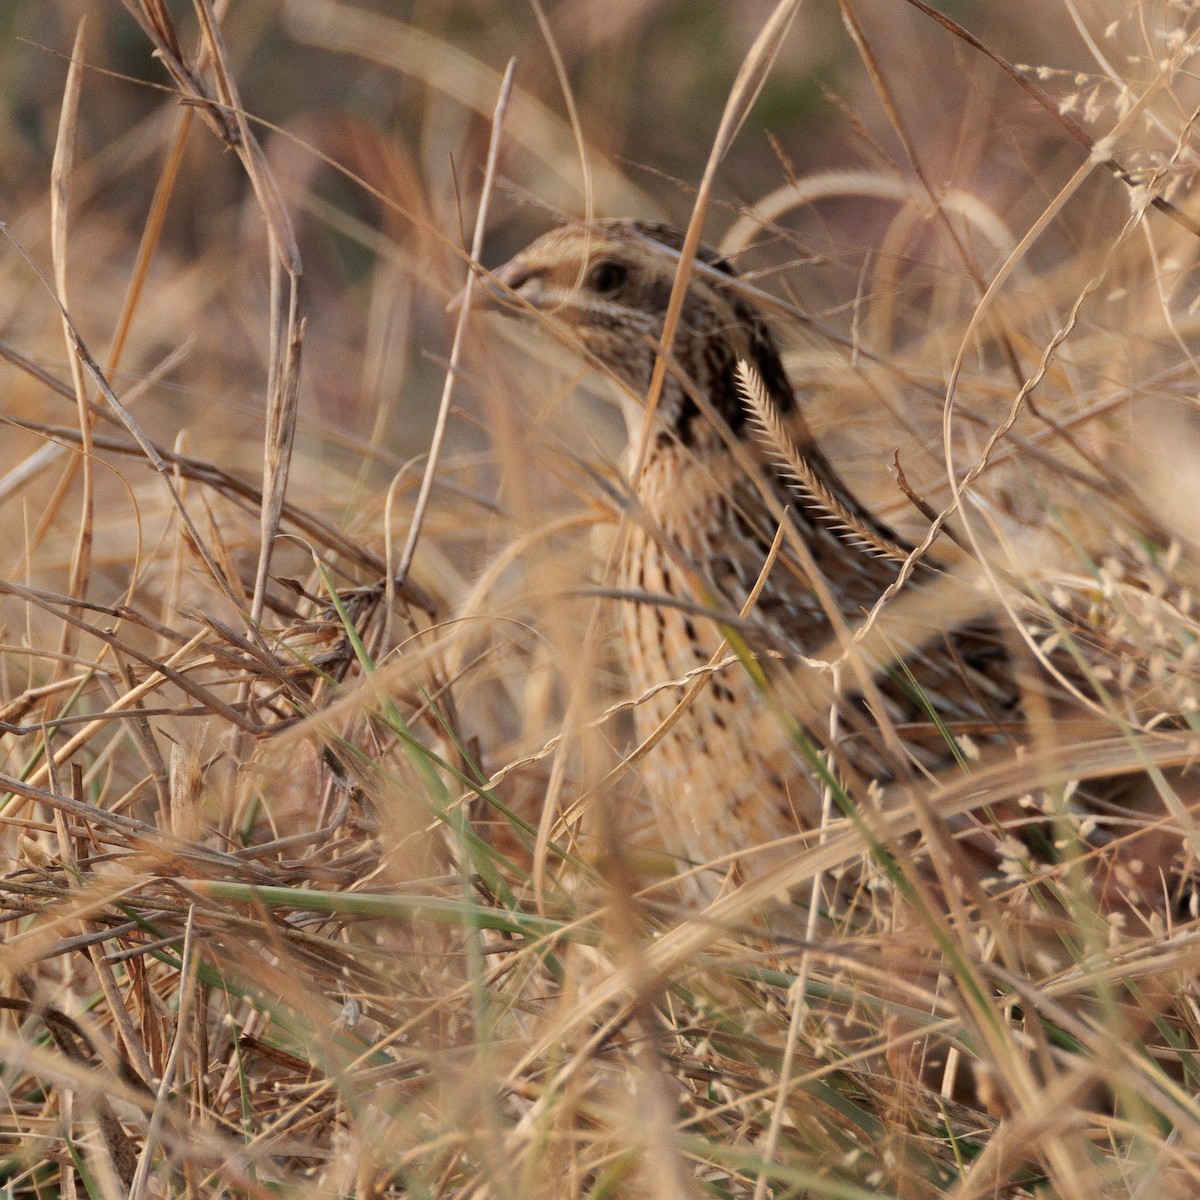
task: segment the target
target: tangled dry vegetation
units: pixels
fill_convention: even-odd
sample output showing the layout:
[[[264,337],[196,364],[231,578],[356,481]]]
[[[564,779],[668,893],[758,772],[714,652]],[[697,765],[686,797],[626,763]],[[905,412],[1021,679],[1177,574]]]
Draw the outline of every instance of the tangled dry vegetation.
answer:
[[[38,193],[5,214],[1,298],[4,393],[0,890],[0,1142],[6,1195],[616,1196],[1183,1197],[1200,1193],[1199,942],[1188,880],[1195,849],[1200,443],[1200,207],[1195,199],[1196,15],[1186,4],[1043,5],[1091,56],[1087,69],[1021,66],[1022,91],[993,53],[896,0],[872,27],[841,7],[881,121],[852,117],[854,170],[778,174],[751,204],[710,203],[708,226],[775,302],[793,377],[823,442],[858,492],[914,542],[940,512],[1035,672],[1052,646],[1078,646],[1087,684],[1087,735],[1031,709],[1025,752],[964,769],[890,827],[924,832],[935,861],[951,814],[1060,803],[1050,867],[1014,846],[1008,889],[938,908],[898,867],[845,921],[774,939],[761,921],[768,899],[845,870],[866,852],[858,825],[839,817],[784,867],[698,912],[682,902],[644,814],[630,737],[603,573],[605,535],[617,519],[614,415],[541,340],[487,321],[467,329],[443,453],[429,472],[429,417],[445,367],[445,304],[466,273],[446,216],[455,185],[472,213],[501,76],[444,37],[329,0],[298,0],[222,34],[224,6],[199,0],[178,27],[161,4],[98,5],[76,43]],[[412,155],[359,117],[311,116],[282,131],[247,118],[240,91],[271,65],[238,49],[272,23],[315,60],[373,62],[429,88],[426,136],[472,167],[450,181],[446,154]],[[518,87],[498,125],[501,208],[518,192],[576,211],[582,204],[571,127]],[[98,90],[121,85],[80,67],[119,22],[163,92],[128,130],[76,152]],[[1110,833],[1133,854],[1098,857],[1068,818],[1077,780],[1125,771],[1151,780],[1155,796]],[[906,61],[952,63],[963,108],[959,141],[934,153],[894,90]],[[598,211],[650,213],[641,184],[594,151],[590,184]],[[767,21],[727,109],[748,104],[783,32]],[[102,202],[117,180],[152,179],[136,228]],[[352,394],[380,399],[375,429],[360,437],[343,417]],[[198,255],[171,231],[182,206],[213,239]],[[336,232],[348,260],[304,250],[309,227]],[[1099,905],[1084,879],[1110,868],[1123,903]],[[356,282],[355,304],[318,282],[342,270]],[[312,411],[296,420],[301,360]]]

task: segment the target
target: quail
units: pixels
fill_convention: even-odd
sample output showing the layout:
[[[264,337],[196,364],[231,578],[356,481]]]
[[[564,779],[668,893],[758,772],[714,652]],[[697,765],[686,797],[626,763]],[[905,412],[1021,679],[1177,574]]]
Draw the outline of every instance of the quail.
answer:
[[[491,275],[515,313],[539,313],[619,388],[628,431],[629,517],[616,583],[638,741],[655,741],[643,771],[666,848],[684,864],[716,864],[708,883],[758,872],[819,825],[831,789],[859,801],[898,778],[921,780],[966,768],[981,746],[1010,751],[1025,739],[1023,707],[1033,687],[1051,708],[1060,700],[1055,679],[1023,677],[1000,626],[969,600],[955,616],[941,610],[948,580],[928,554],[905,582],[896,605],[919,617],[875,638],[874,651],[831,686],[828,663],[900,578],[908,547],[859,503],[813,439],[787,376],[776,339],[757,298],[720,254],[701,246],[689,280],[657,408],[648,422],[645,406],[684,239],[676,229],[633,220],[565,224],[536,240]],[[1014,805],[1012,814],[990,812],[955,830],[966,847],[989,840],[988,861],[994,866],[1040,839],[1026,813]],[[790,472],[760,427],[773,421],[789,440]],[[745,393],[756,388],[769,415],[755,417]],[[804,715],[799,738],[787,716]]]

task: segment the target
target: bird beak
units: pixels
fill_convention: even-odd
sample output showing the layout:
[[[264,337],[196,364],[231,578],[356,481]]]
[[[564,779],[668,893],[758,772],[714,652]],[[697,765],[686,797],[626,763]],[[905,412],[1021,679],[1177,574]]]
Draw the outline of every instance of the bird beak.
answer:
[[[512,260],[491,272],[480,270],[472,290],[472,302],[482,302],[484,307],[494,307],[498,305],[507,308],[513,308],[512,293],[518,290],[534,273],[516,260]],[[465,286],[449,300],[446,311],[456,318],[462,310],[467,290]]]

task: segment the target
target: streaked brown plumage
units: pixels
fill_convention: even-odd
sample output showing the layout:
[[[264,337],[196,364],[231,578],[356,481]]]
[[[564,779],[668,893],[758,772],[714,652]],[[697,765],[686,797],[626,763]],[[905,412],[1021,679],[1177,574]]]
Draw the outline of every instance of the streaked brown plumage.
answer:
[[[633,481],[632,518],[619,569],[628,668],[634,695],[647,697],[636,708],[636,732],[643,741],[674,717],[675,722],[647,761],[647,782],[668,849],[688,862],[735,861],[743,873],[758,871],[767,858],[754,850],[818,826],[822,808],[822,780],[787,737],[754,677],[757,668],[787,678],[805,713],[807,734],[832,753],[831,766],[861,801],[869,784],[947,771],[980,743],[1010,743],[1020,732],[1022,691],[1000,636],[980,608],[950,620],[941,612],[921,613],[923,588],[937,595],[938,567],[927,562],[908,584],[910,619],[870,660],[868,669],[831,690],[827,674],[795,664],[838,647],[837,622],[854,629],[900,572],[896,557],[865,550],[861,542],[895,543],[893,535],[861,507],[813,441],[800,414],[770,328],[727,262],[703,248],[690,281],[640,475]],[[610,221],[559,228],[531,244],[494,275],[522,303],[547,315],[620,384],[630,439],[628,465],[638,462],[649,385],[682,243],[676,230],[632,222]],[[805,502],[781,473],[752,427],[735,375],[739,358],[752,365],[815,478],[858,529],[847,532],[824,505]],[[707,678],[679,714],[680,689],[660,685],[688,678],[711,661],[732,629],[757,658],[756,669],[735,660]],[[763,571],[786,504],[798,543],[786,539],[744,621],[739,617]],[[1053,684],[1037,685],[1053,701]]]

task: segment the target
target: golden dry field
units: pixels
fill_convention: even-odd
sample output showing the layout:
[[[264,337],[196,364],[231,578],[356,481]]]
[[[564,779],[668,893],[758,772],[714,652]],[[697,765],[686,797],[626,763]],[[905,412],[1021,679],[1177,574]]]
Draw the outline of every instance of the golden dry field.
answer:
[[[296,0],[4,0],[0,22],[0,1171],[4,1200],[141,1197],[796,1200],[1183,1200],[1200,1194],[1200,617],[1200,8],[1174,0]],[[624,651],[616,560],[640,513],[613,384],[546,313],[506,314],[487,273],[560,221],[608,217],[668,222],[730,258],[768,316],[810,431],[858,500],[896,534],[901,581],[840,631],[826,659],[798,667],[754,642],[752,612],[693,612],[721,630],[729,661],[656,685],[690,705],[720,669],[754,681],[761,720],[744,739],[776,738],[824,805],[822,822],[762,851],[713,820],[714,862],[683,861],[662,837],[663,747],[640,737]],[[834,748],[848,711],[863,719],[881,654],[896,686],[921,691],[894,645],[917,620],[944,633],[985,622],[1016,682],[1000,733],[930,722],[954,765],[852,778]],[[884,717],[869,735],[899,755],[906,735]]]

